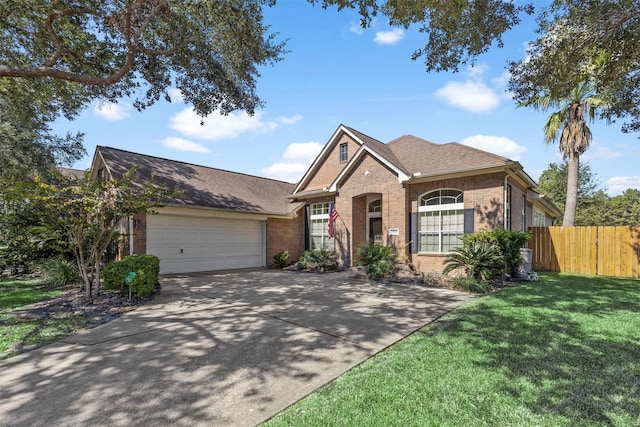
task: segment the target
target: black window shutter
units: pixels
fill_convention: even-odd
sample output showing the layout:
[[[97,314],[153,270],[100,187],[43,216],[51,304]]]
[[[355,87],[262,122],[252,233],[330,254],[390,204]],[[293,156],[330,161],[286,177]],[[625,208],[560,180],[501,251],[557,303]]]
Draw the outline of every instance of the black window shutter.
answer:
[[[410,253],[414,254],[418,252],[418,212],[411,212],[410,215],[409,228],[409,232],[411,241],[410,248]]]
[[[474,232],[474,210],[475,209],[472,208],[468,209],[464,209],[464,232],[465,234],[469,234]]]
[[[310,205],[306,205],[305,208],[305,219],[304,240],[305,250],[310,250],[311,246],[310,241]]]

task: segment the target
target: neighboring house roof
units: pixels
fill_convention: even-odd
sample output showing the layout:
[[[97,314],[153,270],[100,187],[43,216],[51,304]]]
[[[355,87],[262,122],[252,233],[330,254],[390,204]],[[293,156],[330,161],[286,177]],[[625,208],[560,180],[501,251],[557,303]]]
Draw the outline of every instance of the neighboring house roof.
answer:
[[[201,207],[239,212],[278,215],[292,215],[302,204],[290,202],[286,197],[296,186],[290,183],[234,172],[176,161],[98,145],[94,159],[94,168],[98,156],[102,159],[109,174],[119,175],[134,167],[138,167],[137,182],[151,182],[173,189],[177,192],[162,202],[171,205]]]
[[[58,167],[58,172],[62,175],[73,180],[76,180],[84,178],[84,174],[88,171],[75,169],[70,168]]]

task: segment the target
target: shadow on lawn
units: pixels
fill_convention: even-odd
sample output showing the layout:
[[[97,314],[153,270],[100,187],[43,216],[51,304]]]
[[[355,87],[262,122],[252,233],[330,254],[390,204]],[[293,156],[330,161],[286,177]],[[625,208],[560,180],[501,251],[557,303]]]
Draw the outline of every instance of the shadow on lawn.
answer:
[[[549,275],[540,283],[509,289],[494,295],[499,305],[482,302],[465,310],[462,319],[455,314],[440,321],[438,331],[449,334],[465,334],[483,357],[478,363],[482,368],[504,374],[509,379],[501,386],[503,391],[520,401],[535,413],[545,414],[552,413],[569,418],[569,423],[587,421],[604,425],[637,423],[640,419],[640,329],[630,324],[640,312],[640,283],[627,280],[599,278],[595,284],[588,284],[589,278],[576,276],[575,280]],[[501,300],[513,308],[513,316],[499,304]]]

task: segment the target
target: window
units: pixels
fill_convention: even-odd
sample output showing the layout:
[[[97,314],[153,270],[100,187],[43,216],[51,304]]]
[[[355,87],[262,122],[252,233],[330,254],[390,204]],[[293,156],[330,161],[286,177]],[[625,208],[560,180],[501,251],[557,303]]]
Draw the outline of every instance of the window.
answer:
[[[311,204],[310,215],[310,241],[312,250],[317,250],[321,249],[330,250],[334,250],[334,238],[330,238],[328,234],[329,208],[329,202],[322,203]]]
[[[505,191],[505,230],[511,230],[511,185],[507,184]]]
[[[368,208],[368,212],[371,213],[380,213],[381,211],[381,199],[379,199],[369,203]]]
[[[367,224],[368,232],[368,237],[372,242],[383,244],[382,217],[382,199],[372,200],[368,205],[368,209],[367,216],[368,220]]]
[[[348,144],[346,143],[342,143],[339,148],[340,152],[340,162],[346,162],[348,159]]]
[[[531,224],[535,227],[545,227],[546,225],[546,220],[544,212],[534,209],[533,212],[533,224]]]
[[[464,213],[463,192],[456,190],[449,190],[443,189],[424,194],[419,200],[418,227],[418,243],[420,252],[446,253],[461,245],[460,239],[464,232]]]

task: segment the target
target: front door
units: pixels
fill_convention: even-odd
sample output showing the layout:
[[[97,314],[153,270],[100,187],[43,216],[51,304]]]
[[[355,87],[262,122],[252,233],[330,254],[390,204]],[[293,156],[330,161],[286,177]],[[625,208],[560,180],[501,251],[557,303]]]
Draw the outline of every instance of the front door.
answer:
[[[382,218],[370,218],[369,223],[369,240],[370,240],[376,243],[382,243]]]

